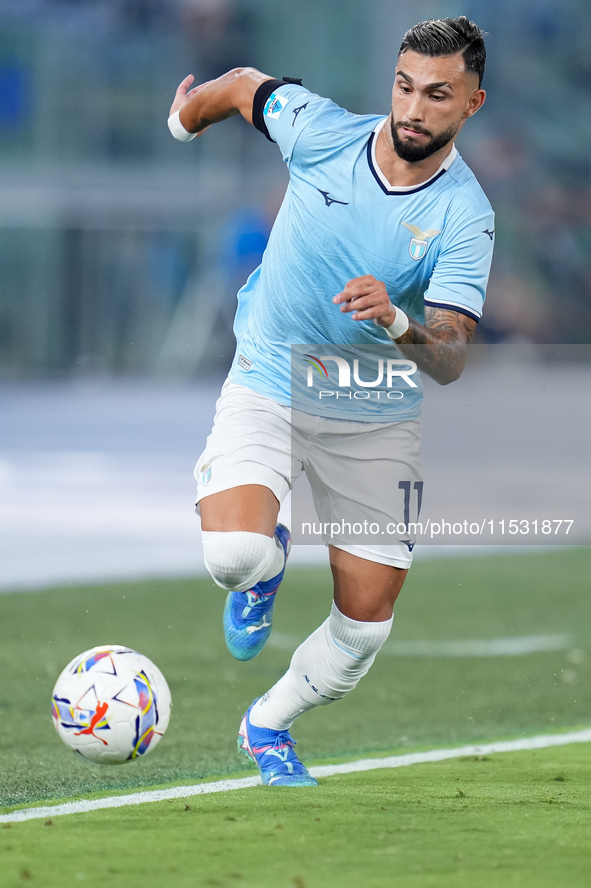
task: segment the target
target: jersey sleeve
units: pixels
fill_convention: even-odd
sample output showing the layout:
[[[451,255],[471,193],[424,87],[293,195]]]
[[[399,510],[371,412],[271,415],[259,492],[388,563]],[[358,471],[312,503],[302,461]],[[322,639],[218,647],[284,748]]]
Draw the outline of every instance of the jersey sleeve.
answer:
[[[484,211],[475,214],[464,212],[461,217],[446,230],[439,255],[424,297],[425,306],[456,311],[466,315],[478,321],[481,317],[492,259],[494,235],[494,215],[491,208]]]
[[[273,80],[264,82],[257,91],[253,104],[253,124],[272,141],[276,142],[281,150],[284,161],[290,165],[296,144],[305,130],[322,116],[324,121],[332,117],[347,115],[345,111],[331,101],[312,93],[300,84]]]

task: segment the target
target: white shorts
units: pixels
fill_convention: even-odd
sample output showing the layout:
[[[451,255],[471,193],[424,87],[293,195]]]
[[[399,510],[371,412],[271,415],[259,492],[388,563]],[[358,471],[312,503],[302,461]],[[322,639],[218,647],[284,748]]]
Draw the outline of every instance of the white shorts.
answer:
[[[315,511],[310,512],[305,496],[298,498],[298,485],[292,499],[292,538],[295,543],[327,543],[368,560],[401,568],[410,568],[415,538],[411,531],[420,510],[422,495],[422,473],[420,457],[421,418],[399,423],[369,423],[328,419],[294,410],[247,388],[226,380],[216,407],[214,426],[196,466],[197,502],[212,494],[243,485],[256,484],[268,487],[281,503],[303,471],[311,488]]]

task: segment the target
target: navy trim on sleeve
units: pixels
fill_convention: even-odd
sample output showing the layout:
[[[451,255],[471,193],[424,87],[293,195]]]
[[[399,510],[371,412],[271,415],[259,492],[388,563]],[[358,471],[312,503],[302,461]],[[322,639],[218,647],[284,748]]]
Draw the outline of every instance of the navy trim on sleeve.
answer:
[[[462,306],[456,305],[449,303],[432,301],[426,298],[424,300],[424,305],[430,307],[452,311],[463,314],[471,318],[477,322],[480,320],[480,316],[475,311]]]
[[[263,117],[263,112],[267,101],[270,95],[278,88],[285,85],[292,84],[303,85],[301,79],[289,77],[283,77],[283,80],[271,79],[265,81],[260,85],[255,93],[253,101],[252,121],[254,126],[258,130],[270,141],[274,142],[269,133]]]

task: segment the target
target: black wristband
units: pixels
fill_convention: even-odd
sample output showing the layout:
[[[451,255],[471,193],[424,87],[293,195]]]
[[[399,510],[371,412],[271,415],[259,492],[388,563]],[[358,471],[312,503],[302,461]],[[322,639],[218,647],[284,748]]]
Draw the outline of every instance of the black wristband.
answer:
[[[252,121],[254,126],[258,130],[270,141],[274,142],[269,133],[263,115],[264,108],[269,97],[279,87],[291,84],[303,85],[301,79],[285,77],[281,80],[275,79],[266,80],[260,85],[255,93],[253,100]]]

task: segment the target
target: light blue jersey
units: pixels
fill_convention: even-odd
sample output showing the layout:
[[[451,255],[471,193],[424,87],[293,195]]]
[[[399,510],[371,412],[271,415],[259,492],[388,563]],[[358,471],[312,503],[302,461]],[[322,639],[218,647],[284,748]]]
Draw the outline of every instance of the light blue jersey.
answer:
[[[423,323],[425,305],[458,311],[478,320],[481,315],[493,249],[494,217],[489,203],[474,176],[454,148],[441,169],[428,181],[413,188],[392,188],[375,161],[375,141],[385,118],[355,115],[295,84],[285,84],[272,93],[264,106],[263,117],[269,133],[280,148],[290,173],[289,185],[261,263],[239,292],[235,328],[237,347],[229,378],[285,405],[292,404],[291,345],[309,347],[295,350],[293,405],[312,414],[343,417],[346,395],[344,365],[321,357],[349,355],[351,384],[354,389],[354,359],[361,356],[357,377],[378,382],[364,398],[348,398],[346,419],[373,422],[405,421],[419,416],[422,393],[419,373],[409,373],[409,362],[394,364],[388,381],[387,361],[404,359],[384,331],[372,321],[355,321],[331,301],[350,279],[370,274],[385,283],[393,304]],[[319,386],[335,393],[319,399],[311,396]],[[392,386],[401,396],[387,397]],[[380,365],[384,376],[379,383]]]

